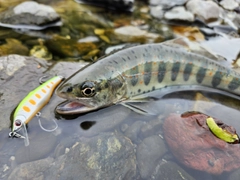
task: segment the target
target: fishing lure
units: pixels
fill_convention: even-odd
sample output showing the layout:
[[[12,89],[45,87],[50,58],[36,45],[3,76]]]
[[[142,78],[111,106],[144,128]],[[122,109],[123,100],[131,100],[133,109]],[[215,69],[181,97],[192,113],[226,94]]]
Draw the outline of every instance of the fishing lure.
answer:
[[[230,143],[234,143],[234,142],[239,140],[238,136],[236,135],[238,134],[233,134],[225,130],[224,130],[217,125],[213,118],[210,117],[206,119],[206,122],[209,128],[215,136],[219,138],[220,139],[224,140],[226,142]]]
[[[12,124],[11,131],[9,134],[9,137],[15,137],[22,138],[26,139],[27,142],[28,140],[26,128],[26,124],[47,104],[51,97],[51,96],[55,89],[61,82],[64,78],[61,76],[56,76],[48,80],[32,91],[21,101],[15,110],[13,114]],[[26,136],[23,136],[18,133],[22,129],[25,135]],[[26,142],[25,141],[25,145],[30,143]]]

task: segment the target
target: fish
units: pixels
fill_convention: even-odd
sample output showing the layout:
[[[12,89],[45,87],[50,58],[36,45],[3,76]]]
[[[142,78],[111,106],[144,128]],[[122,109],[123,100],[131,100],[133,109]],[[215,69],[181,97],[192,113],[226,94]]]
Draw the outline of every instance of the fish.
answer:
[[[49,101],[56,87],[61,83],[64,78],[61,76],[54,76],[54,77],[48,80],[33,90],[24,98],[22,100],[18,105],[14,111],[13,114],[11,128],[11,132],[9,133],[9,137],[15,137],[26,138],[18,133],[24,127],[26,132],[26,126],[29,122]]]
[[[156,44],[149,44],[139,45],[118,51],[101,58],[96,62],[87,66],[77,71],[71,76],[56,90],[56,94],[62,98],[67,100],[63,103],[59,104],[56,108],[56,112],[60,114],[81,114],[116,104],[120,104],[142,114],[149,114],[144,110],[133,104],[139,102],[149,102],[155,98],[159,99],[161,92],[171,92],[185,90],[208,90],[211,92],[217,92],[237,98],[239,98],[240,92],[240,74],[229,68],[222,65],[216,61],[200,55],[192,53],[182,48],[178,48],[161,43]]]

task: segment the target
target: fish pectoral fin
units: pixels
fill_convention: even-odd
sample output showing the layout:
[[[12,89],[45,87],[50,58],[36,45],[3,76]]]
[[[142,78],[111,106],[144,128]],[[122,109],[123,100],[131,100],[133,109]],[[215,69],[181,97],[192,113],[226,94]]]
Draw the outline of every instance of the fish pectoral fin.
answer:
[[[139,103],[139,101],[131,102],[125,101],[127,102],[123,101],[125,102],[118,103],[134,111],[135,112],[140,114],[149,116],[150,115],[156,115],[156,114],[152,112],[147,110],[148,109],[145,109],[136,103]]]

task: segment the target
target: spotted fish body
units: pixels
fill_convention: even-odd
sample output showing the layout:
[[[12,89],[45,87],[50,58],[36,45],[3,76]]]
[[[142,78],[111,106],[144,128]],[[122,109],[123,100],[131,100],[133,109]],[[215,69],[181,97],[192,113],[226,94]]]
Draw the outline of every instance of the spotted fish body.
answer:
[[[168,86],[179,85],[199,85],[211,87],[223,90],[228,91],[235,94],[240,94],[240,79],[239,81],[240,75],[234,71],[230,69],[228,69],[212,60],[199,55],[194,54],[163,45],[148,45],[144,47],[129,51],[129,55],[122,56],[122,61],[129,60],[129,65],[125,65],[121,65],[124,69],[124,66],[126,70],[122,72],[122,76],[126,79],[128,86],[128,92],[127,96],[129,97],[152,91],[158,89]],[[126,68],[130,65],[130,69]],[[137,64],[134,67],[134,63]]]
[[[219,64],[215,61],[205,57],[188,52],[182,49],[179,49],[162,44],[150,44],[146,45],[141,45],[122,50],[101,59],[95,63],[77,72],[64,83],[57,91],[58,95],[71,101],[77,102],[85,106],[92,107],[88,109],[86,108],[84,112],[124,101],[152,91],[166,87],[177,85],[200,85],[222,90],[235,94],[240,95],[240,74]],[[91,97],[85,97],[83,93],[81,92],[83,84],[87,82],[94,82],[96,93]],[[81,109],[73,111],[69,107],[59,106],[57,109],[58,112],[64,114],[73,113],[79,113],[83,112]]]
[[[63,77],[59,76],[55,76],[44,83],[29,93],[19,104],[14,112],[13,117],[12,128],[12,132],[15,132],[22,128],[23,123],[26,124],[46,105],[50,99],[51,96],[55,89],[59,84],[62,81]]]

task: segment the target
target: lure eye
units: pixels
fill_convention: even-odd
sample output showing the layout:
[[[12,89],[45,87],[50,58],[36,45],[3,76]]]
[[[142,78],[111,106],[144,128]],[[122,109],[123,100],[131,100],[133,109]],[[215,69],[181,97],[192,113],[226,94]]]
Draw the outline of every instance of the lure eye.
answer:
[[[85,82],[81,87],[82,94],[87,97],[91,97],[95,95],[96,94],[95,89],[95,84],[92,82]]]
[[[20,125],[21,127],[22,123],[20,120],[16,120],[15,122],[15,126],[19,127]]]

